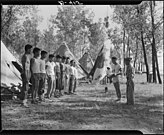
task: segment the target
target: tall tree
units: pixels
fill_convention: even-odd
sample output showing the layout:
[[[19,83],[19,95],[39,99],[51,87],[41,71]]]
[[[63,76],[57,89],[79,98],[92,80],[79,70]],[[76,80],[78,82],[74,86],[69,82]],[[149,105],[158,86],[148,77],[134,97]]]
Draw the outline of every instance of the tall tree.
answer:
[[[9,5],[5,6],[2,6],[1,19],[1,39],[5,40],[3,41],[6,42],[7,38],[9,41],[9,36],[10,36],[14,33],[11,33],[11,29],[13,29],[13,25],[14,27],[15,23],[18,23],[20,19],[20,17],[22,17],[26,15],[27,13],[31,13],[35,8],[35,6],[31,5]]]
[[[25,39],[25,30],[22,23],[23,23],[24,18],[28,16],[32,16],[32,15],[37,8],[37,6],[31,5],[8,5],[6,6],[2,6],[1,19],[1,39],[5,44],[8,48],[9,49],[14,51],[11,52],[14,52],[14,56],[19,56],[16,58],[20,58],[22,54],[24,51],[24,45],[27,43]]]
[[[153,82],[157,83],[155,82],[157,82],[156,79],[156,71],[157,69],[158,80],[161,85],[162,82],[160,76],[158,64],[158,60],[157,55],[156,47],[155,32],[154,16],[155,1],[151,1],[149,2],[150,6],[151,17],[152,29],[152,44],[151,42],[152,48],[152,61],[153,75]]]

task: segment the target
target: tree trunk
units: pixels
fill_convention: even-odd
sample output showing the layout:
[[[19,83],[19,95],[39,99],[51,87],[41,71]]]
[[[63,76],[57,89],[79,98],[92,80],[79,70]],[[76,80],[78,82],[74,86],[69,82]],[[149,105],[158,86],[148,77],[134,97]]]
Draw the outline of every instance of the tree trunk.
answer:
[[[126,57],[128,57],[129,51],[129,35],[128,35],[127,48],[126,53]]]
[[[156,51],[155,49],[156,56],[155,57],[156,65],[157,75],[159,83],[160,84],[162,84],[162,81],[160,75],[159,68],[157,55]]]
[[[146,55],[146,51],[144,42],[143,31],[143,25],[141,22],[140,27],[140,33],[142,45],[143,50],[144,60],[146,68],[147,79],[147,83],[149,80],[149,68]],[[137,5],[137,10],[139,19],[140,19],[140,15],[142,15],[142,9],[141,11]]]
[[[125,28],[123,31],[123,73],[125,73],[125,60],[124,62],[125,54]]]
[[[141,72],[143,72],[143,63],[141,62],[140,64],[141,68]]]
[[[155,35],[154,37],[155,31],[154,19],[153,12],[153,4],[151,0],[150,3],[150,9],[151,13],[152,27],[152,35],[153,39],[152,44],[152,57],[153,63],[152,61],[153,67],[153,82],[157,83],[155,82],[157,82],[156,77],[156,71],[157,69],[157,74],[159,83],[161,84],[162,82],[160,76],[158,62],[157,54],[155,40]],[[155,6],[155,1],[154,3],[154,8]]]
[[[138,64],[138,71],[142,71],[140,69],[140,61]]]
[[[146,51],[144,42],[143,33],[141,29],[141,38],[143,50],[144,58],[146,69],[147,79],[147,83],[149,79],[148,80],[149,76],[149,68],[146,55]]]
[[[136,37],[136,50],[134,62],[133,66],[135,69],[136,65],[135,67],[137,58],[138,52],[138,39]]]
[[[157,83],[156,78],[156,68],[155,64],[156,64],[155,60],[155,56],[154,47],[153,43],[151,43],[152,47],[152,65],[153,79],[153,83]]]
[[[130,51],[131,50],[129,46],[129,57],[131,57],[130,52]]]
[[[150,0],[150,9],[151,13],[152,25],[152,32],[153,42],[151,43],[152,49],[152,64],[153,78],[153,83],[157,83],[156,76],[156,68],[155,63],[156,65],[155,58],[155,47],[154,49],[155,43],[154,34],[153,21],[154,21],[153,18],[154,20],[153,15],[152,3]]]

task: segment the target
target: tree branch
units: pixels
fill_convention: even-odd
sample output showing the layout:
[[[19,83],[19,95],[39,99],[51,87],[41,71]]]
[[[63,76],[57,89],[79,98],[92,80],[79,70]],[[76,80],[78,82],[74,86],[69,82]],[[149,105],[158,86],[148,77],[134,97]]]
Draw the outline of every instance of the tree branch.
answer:
[[[155,31],[164,21],[162,18],[158,23],[155,24]]]

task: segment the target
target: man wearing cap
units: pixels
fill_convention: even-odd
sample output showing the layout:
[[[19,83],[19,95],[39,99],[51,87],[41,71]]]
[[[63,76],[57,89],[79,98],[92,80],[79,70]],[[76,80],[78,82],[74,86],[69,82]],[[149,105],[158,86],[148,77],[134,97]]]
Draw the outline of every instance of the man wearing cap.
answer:
[[[56,85],[55,73],[55,69],[56,65],[54,61],[54,55],[52,54],[49,55],[49,60],[46,64],[46,68],[47,78],[48,87],[46,95],[48,99],[49,98],[52,96],[52,95],[55,89]]]
[[[22,80],[22,85],[21,98],[23,101],[22,100],[23,106],[28,107],[27,103],[27,99],[29,87],[29,82],[31,77],[30,64],[31,56],[31,52],[32,46],[28,44],[25,46],[25,52],[23,56],[22,57],[21,61],[23,68],[23,70],[21,74]]]
[[[112,79],[116,92],[117,96],[117,100],[115,101],[120,101],[121,99],[121,95],[120,88],[119,79],[118,75],[121,75],[122,74],[122,70],[120,64],[117,63],[117,58],[116,57],[112,57],[112,67],[111,65],[112,69],[112,74],[113,72],[112,77],[113,81]]]
[[[134,69],[131,65],[131,63],[130,63],[132,59],[128,57],[129,58],[125,58],[125,63],[127,67],[126,66],[126,71],[127,85],[126,95],[127,97],[127,104],[130,105],[134,105],[134,84],[133,80],[134,76]]]

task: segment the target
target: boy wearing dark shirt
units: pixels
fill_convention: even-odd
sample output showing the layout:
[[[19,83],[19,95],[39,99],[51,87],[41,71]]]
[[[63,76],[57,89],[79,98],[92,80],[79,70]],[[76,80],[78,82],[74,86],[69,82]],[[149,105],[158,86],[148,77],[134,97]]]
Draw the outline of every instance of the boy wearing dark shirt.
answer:
[[[28,107],[27,103],[27,99],[29,87],[29,83],[31,76],[30,66],[31,52],[32,46],[28,44],[25,46],[25,52],[23,56],[22,57],[21,61],[23,68],[22,75],[21,73],[22,81],[22,89],[21,93],[22,97],[21,97],[23,101],[23,106]]]

